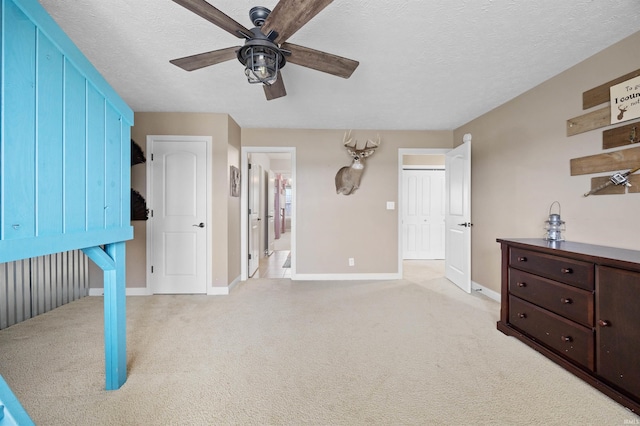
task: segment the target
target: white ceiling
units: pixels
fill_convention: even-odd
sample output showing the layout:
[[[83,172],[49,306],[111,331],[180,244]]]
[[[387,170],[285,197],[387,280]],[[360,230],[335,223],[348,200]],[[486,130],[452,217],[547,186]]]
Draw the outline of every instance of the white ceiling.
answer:
[[[261,87],[247,83],[241,63],[234,60],[192,72],[185,71],[169,63],[170,59],[238,45],[243,42],[170,0],[38,0],[134,111],[171,111],[228,113],[243,127],[295,128],[443,130],[456,128],[498,106],[640,29],[640,0],[336,0],[290,38],[289,42],[357,60],[361,63],[349,80],[288,63],[282,72],[288,96],[267,102]],[[274,8],[276,0],[207,0],[212,4],[246,27],[252,28],[248,15],[249,8],[258,5]]]

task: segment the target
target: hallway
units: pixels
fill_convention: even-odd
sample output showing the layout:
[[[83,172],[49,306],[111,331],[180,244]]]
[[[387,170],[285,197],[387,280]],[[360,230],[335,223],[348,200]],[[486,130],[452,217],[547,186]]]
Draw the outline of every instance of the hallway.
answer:
[[[291,245],[290,240],[291,236],[291,232],[286,232],[281,234],[280,238],[275,240],[274,245],[274,252],[269,256],[264,257],[260,259],[259,268],[253,278],[291,278],[290,260],[289,263],[289,267],[283,267],[291,252]]]

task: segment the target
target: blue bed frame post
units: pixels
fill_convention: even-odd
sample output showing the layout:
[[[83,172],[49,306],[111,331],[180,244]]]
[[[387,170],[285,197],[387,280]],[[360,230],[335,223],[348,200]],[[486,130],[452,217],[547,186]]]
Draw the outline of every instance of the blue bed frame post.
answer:
[[[106,386],[107,391],[118,389],[126,382],[127,374],[126,339],[125,268],[125,242],[117,242],[106,246],[106,253],[114,260],[115,269],[104,272],[104,278],[105,352]]]
[[[125,266],[126,248],[124,242],[116,242],[105,246],[104,252],[100,247],[94,247],[83,249],[84,253],[96,263],[104,272],[104,327],[106,390],[117,390],[125,383],[127,377],[126,372],[127,363],[126,354],[126,286],[125,282],[126,276]]]

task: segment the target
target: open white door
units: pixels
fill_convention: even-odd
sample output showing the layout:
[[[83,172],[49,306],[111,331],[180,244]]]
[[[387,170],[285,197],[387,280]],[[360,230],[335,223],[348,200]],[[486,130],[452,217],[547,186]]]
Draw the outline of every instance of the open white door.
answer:
[[[471,134],[465,134],[463,144],[448,152],[445,157],[446,189],[446,202],[445,213],[446,233],[445,276],[463,290],[470,294],[471,290],[471,191]]]
[[[268,172],[267,193],[266,215],[267,221],[267,236],[266,253],[268,257],[274,252],[275,234],[275,194],[275,175],[273,171],[269,170]]]
[[[251,277],[257,272],[259,266],[260,248],[260,187],[262,169],[261,165],[249,164],[249,174],[248,211],[249,223],[248,244],[249,248],[248,255],[248,276]]]

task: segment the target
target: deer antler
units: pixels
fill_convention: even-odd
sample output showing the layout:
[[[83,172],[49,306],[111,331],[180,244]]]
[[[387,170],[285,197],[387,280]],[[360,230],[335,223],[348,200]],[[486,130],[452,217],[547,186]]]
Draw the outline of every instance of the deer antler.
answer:
[[[343,143],[345,147],[355,148],[357,145],[357,139],[352,147],[350,144],[352,140],[351,135],[351,130],[349,130],[348,133],[346,131],[343,139]]]
[[[365,147],[362,149],[366,149],[368,148],[368,144],[371,143],[372,145],[371,149],[372,148],[376,148],[379,147],[381,141],[380,138],[379,133],[377,136],[377,142],[375,142],[371,140],[368,139],[365,144]]]

